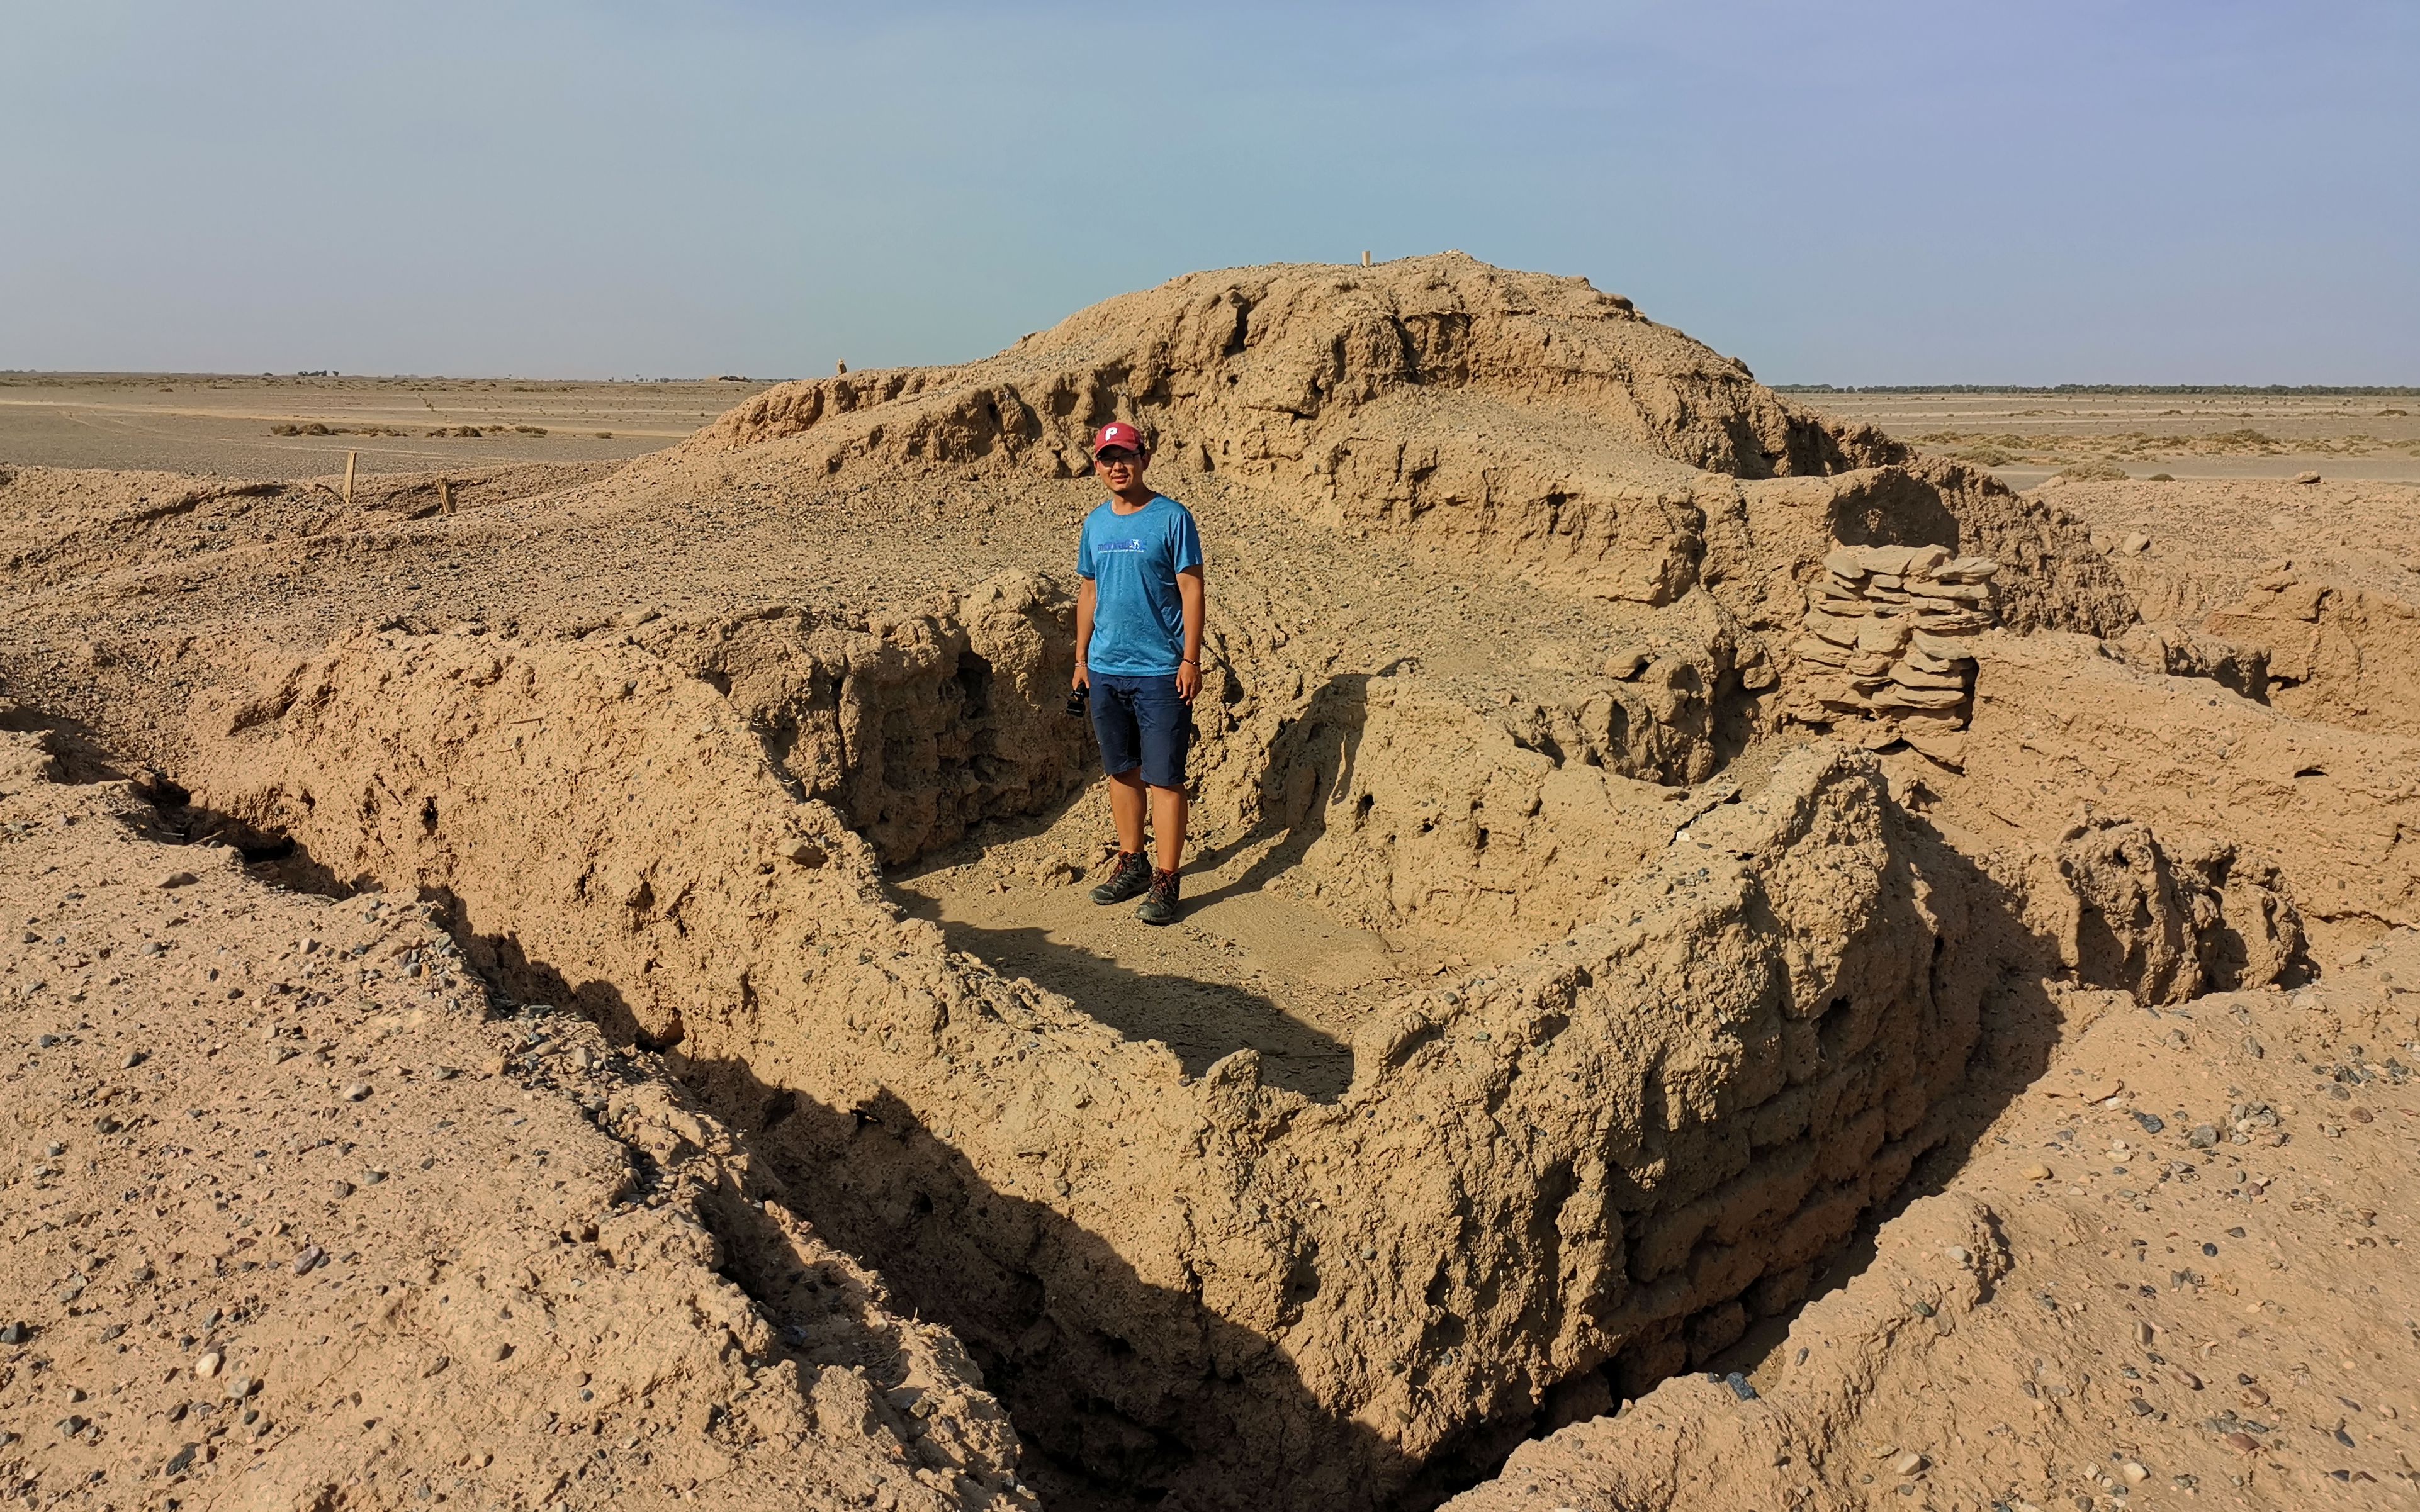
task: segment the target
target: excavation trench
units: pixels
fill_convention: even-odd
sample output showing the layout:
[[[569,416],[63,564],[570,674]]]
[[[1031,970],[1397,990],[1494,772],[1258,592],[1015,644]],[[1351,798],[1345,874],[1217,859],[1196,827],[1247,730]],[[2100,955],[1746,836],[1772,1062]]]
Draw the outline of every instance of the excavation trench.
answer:
[[[1083,730],[1060,713],[1068,656],[1063,597],[1026,579],[916,616],[843,622],[791,610],[550,643],[367,631],[195,710],[194,801],[302,846],[331,880],[442,900],[471,956],[519,997],[577,1007],[623,1041],[660,1047],[780,1170],[807,1217],[965,1340],[1068,1504],[1159,1501],[1198,1507],[1417,1505],[1491,1468],[1518,1440],[1716,1353],[1803,1296],[1815,1269],[1937,1141],[2001,949],[1969,872],[1893,808],[1869,760],[1821,746],[1786,758],[1756,794],[1663,785],[1652,764],[1712,728],[1709,702],[1667,695],[1633,770],[1559,757],[1388,670],[1288,684],[1239,653],[1214,670],[1199,766],[1211,881],[1187,949],[1217,953],[1222,909],[1258,908],[1341,941],[1372,930],[1391,954],[1347,993],[1301,993],[1309,965],[1190,979],[1224,997],[1189,1019],[1139,1011],[1130,968],[1037,927],[1040,970],[988,937],[971,900],[1073,909],[1091,834]]]

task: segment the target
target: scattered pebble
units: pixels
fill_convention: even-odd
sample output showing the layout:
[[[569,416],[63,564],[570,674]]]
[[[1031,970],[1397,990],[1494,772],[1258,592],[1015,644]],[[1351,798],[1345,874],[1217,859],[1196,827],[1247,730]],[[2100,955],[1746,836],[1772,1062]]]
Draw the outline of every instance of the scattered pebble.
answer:
[[[204,1353],[194,1362],[193,1370],[195,1378],[207,1380],[215,1377],[222,1365],[222,1357],[216,1350]]]
[[[363,1101],[371,1095],[371,1088],[366,1083],[355,1082],[346,1087],[343,1090],[342,1095],[346,1101],[356,1102]]]

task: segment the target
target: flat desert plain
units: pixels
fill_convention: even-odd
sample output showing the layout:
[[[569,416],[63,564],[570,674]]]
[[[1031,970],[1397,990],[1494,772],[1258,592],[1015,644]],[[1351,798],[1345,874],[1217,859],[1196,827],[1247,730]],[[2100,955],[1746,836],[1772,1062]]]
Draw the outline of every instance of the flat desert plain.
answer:
[[[2195,393],[2143,390],[1947,392],[1788,391],[1793,399],[1827,415],[1873,424],[1925,452],[1983,465],[2015,488],[2031,487],[2066,469],[2101,465],[2139,480],[2164,472],[2179,480],[2286,480],[2309,471],[2341,482],[2420,483],[2420,392],[2325,393],[2231,392]]]

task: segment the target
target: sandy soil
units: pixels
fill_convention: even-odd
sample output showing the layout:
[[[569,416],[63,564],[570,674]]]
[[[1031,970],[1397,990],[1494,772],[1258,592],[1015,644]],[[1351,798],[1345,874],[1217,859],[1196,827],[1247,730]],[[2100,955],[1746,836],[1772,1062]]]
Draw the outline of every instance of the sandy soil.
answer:
[[[561,432],[696,422],[668,385],[462,387],[431,395],[546,438],[267,438],[245,453],[269,415],[399,426],[403,385],[245,380],[117,453],[0,449],[0,684],[15,768],[0,781],[14,1227],[23,1331],[0,1365],[0,1467],[37,1500],[360,1506],[442,1496],[530,1508],[629,1500],[1090,1507],[1912,1507],[2405,1506],[2412,1494],[2412,1064],[2420,1063],[2419,534],[2394,401],[1818,395],[1795,405],[1615,295],[1447,256],[1378,268],[1240,270],[1109,301],[985,363],[693,395],[706,428],[618,467]],[[1092,903],[1107,818],[1084,733],[1063,715],[1082,436],[1112,413],[1161,437],[1156,480],[1201,516],[1214,573],[1188,916],[1163,932]],[[324,457],[356,441],[403,448],[344,500]],[[2003,486],[2100,462],[2136,478]]]

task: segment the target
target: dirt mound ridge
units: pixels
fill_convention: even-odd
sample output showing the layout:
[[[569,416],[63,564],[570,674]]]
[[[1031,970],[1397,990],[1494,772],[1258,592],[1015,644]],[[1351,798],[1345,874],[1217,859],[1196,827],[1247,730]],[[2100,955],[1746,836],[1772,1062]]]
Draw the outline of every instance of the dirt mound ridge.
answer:
[[[747,402],[701,432],[693,446],[747,446],[818,429],[836,465],[875,452],[945,468],[986,460],[1066,476],[1084,471],[1091,429],[1114,417],[1152,419],[1157,450],[1179,462],[1277,476],[1300,471],[1326,438],[1337,446],[1396,399],[1450,394],[1554,412],[1602,429],[1628,450],[1743,478],[1830,472],[1907,459],[1907,450],[1868,427],[1834,425],[1762,389],[1742,364],[1638,314],[1627,299],[1595,290],[1586,280],[1503,270],[1453,252],[1361,269],[1298,264],[1195,274],[1095,305],[986,361],[952,368],[894,370],[782,385]],[[1418,456],[1403,459],[1406,483],[1423,470]]]
[[[1604,597],[1661,607],[1705,580],[1712,518],[1742,509],[1741,485],[1781,479],[1842,479],[1826,492],[1856,511],[1877,494],[1921,495],[1926,508],[1894,510],[1888,530],[1855,523],[1839,538],[1855,544],[1934,545],[1997,556],[2009,564],[2012,623],[2101,631],[2133,617],[2080,532],[2060,535],[2042,506],[2022,502],[1979,471],[1927,462],[1869,426],[1832,424],[1758,385],[1745,368],[1578,280],[1511,271],[1447,253],[1366,268],[1295,265],[1197,274],[1099,303],[992,358],[961,366],[858,374],[782,385],[741,405],[637,475],[665,482],[703,464],[735,480],[906,474],[936,482],[1084,475],[1092,429],[1112,418],[1136,423],[1154,442],[1171,488],[1208,476],[1233,481],[1273,507],[1350,530],[1450,546]]]
[[[643,1505],[889,1504],[935,1512],[1035,1506],[1016,1481],[1017,1440],[954,1337],[893,1311],[877,1280],[800,1221],[781,1180],[646,1057],[605,1042],[587,1021],[537,1004],[501,1023],[431,909],[374,895],[339,903],[265,886],[226,847],[175,844],[128,784],[57,785],[38,736],[0,733],[0,960],[10,1241],[0,1259],[0,1463],[23,1495],[51,1501],[326,1507],[395,1504]]]

